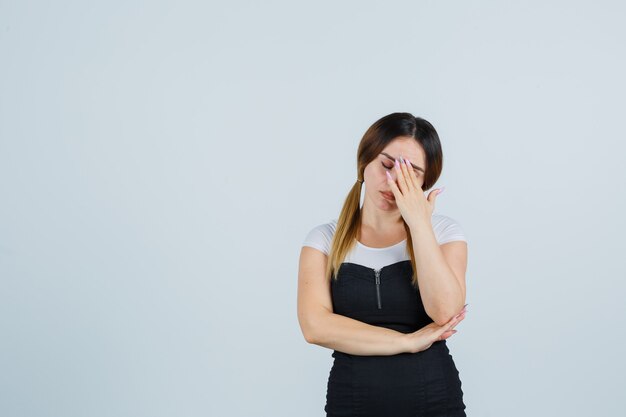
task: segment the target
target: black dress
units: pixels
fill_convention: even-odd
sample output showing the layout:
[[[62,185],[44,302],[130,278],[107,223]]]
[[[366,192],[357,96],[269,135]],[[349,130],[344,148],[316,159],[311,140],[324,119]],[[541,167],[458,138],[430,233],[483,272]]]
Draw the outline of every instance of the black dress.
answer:
[[[368,417],[457,417],[466,416],[459,374],[445,340],[435,342],[426,350],[416,353],[404,353],[393,355],[367,356],[353,355],[335,350],[332,355],[334,360],[328,380],[325,409],[327,417],[351,416]],[[404,260],[376,269],[350,262],[342,263],[337,274],[338,280],[330,280],[334,312],[367,323],[409,334],[434,321],[426,314],[419,291],[411,285],[412,267],[410,260]]]

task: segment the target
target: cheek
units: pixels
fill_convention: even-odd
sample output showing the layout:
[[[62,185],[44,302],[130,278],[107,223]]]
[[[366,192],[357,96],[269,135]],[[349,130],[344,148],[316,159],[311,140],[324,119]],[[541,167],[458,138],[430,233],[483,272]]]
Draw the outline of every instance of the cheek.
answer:
[[[385,172],[387,171],[381,164],[377,164],[380,166],[371,166],[367,167],[364,171],[364,176],[366,176],[370,177],[376,181],[376,180],[381,179],[386,180],[387,177]],[[392,175],[393,176],[393,171],[389,171]]]

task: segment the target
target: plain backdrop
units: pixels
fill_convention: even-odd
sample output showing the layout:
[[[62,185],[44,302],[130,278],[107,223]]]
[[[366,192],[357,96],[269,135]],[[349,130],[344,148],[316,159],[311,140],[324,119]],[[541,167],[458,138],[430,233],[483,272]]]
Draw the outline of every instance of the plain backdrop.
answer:
[[[435,210],[459,221],[470,240],[467,279],[468,315],[448,344],[460,373],[468,417],[622,415],[625,362],[624,183],[626,64],[626,7],[619,1],[377,1],[222,1],[0,1],[0,7],[0,416],[82,416],[322,416],[332,350],[305,342],[296,315],[298,257],[304,236],[314,227],[337,217],[356,175],[356,151],[364,132],[375,120],[391,112],[406,111],[429,120],[438,130],[444,150],[444,171],[436,186],[446,186]]]

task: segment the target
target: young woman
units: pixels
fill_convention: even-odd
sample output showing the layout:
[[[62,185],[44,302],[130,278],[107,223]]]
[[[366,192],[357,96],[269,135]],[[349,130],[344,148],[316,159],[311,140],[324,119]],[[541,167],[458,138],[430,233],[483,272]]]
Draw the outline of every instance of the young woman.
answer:
[[[442,149],[437,132],[428,121],[407,113],[393,113],[378,120],[366,131],[358,147],[357,164],[357,179],[346,199],[338,219],[315,227],[306,237],[300,255],[298,285],[298,319],[306,341],[332,349],[334,361],[328,379],[325,410],[328,416],[368,416],[377,417],[440,416],[457,417],[466,415],[459,374],[445,340],[455,333],[454,327],[465,318],[465,277],[467,261],[467,243],[463,230],[454,219],[434,212],[435,201],[442,189],[432,190],[427,197],[423,193],[434,185],[442,170]],[[365,186],[364,202],[360,208],[361,190]]]

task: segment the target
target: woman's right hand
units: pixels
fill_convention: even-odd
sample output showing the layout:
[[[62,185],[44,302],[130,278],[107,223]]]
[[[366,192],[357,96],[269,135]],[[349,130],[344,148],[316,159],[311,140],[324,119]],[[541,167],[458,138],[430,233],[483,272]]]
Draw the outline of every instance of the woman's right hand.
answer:
[[[453,328],[465,318],[467,304],[456,317],[454,317],[448,322],[442,326],[438,325],[434,322],[427,325],[415,332],[406,334],[408,341],[408,351],[411,353],[416,353],[427,349],[436,341],[445,340],[458,331]]]

